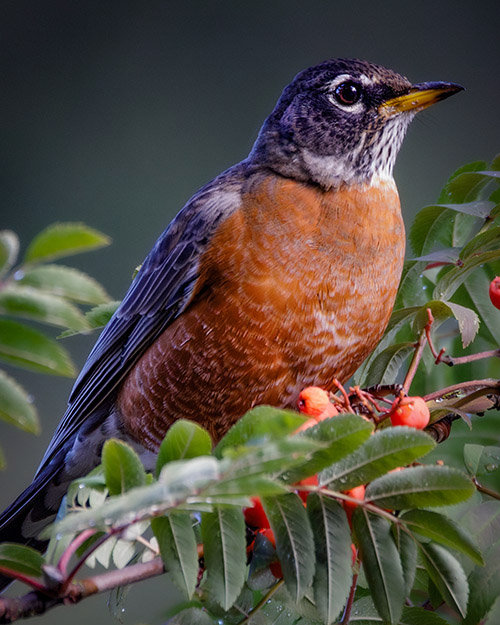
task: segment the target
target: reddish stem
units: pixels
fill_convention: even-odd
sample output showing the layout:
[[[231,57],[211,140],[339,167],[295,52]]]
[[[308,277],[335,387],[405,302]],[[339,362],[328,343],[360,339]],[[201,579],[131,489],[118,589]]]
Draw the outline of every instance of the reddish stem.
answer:
[[[90,537],[96,533],[96,530],[91,529],[87,529],[77,536],[68,546],[64,551],[61,556],[58,564],[58,568],[65,576],[66,574],[67,567],[71,558],[75,553]]]
[[[45,585],[41,582],[31,577],[19,572],[3,566],[0,566],[0,574],[10,577],[13,581],[17,580],[26,584],[30,586],[36,590],[42,591],[42,592],[46,590]]]

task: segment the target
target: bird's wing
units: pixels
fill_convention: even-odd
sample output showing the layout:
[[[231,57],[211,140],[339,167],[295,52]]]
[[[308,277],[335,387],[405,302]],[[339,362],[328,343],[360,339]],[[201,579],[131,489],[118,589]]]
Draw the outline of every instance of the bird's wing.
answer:
[[[147,257],[118,309],[104,329],[89,356],[71,392],[67,410],[57,429],[38,470],[40,472],[89,416],[108,401],[113,401],[116,388],[147,348],[183,310],[190,301],[190,297],[197,280],[199,261],[219,223],[235,211],[240,203],[240,185],[236,166],[214,180],[191,199],[160,237]]]

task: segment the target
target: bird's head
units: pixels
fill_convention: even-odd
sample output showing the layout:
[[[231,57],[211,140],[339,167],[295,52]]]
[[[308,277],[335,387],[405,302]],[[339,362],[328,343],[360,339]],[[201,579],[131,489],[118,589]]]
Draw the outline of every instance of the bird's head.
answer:
[[[392,178],[392,169],[407,128],[416,113],[424,108],[461,90],[460,86],[452,83],[432,82],[413,84],[400,74],[377,65],[358,60],[335,59],[302,71],[284,90],[275,108],[264,124],[250,156],[258,155],[259,160],[279,173],[301,180],[312,180],[326,189],[353,182],[365,183]]]

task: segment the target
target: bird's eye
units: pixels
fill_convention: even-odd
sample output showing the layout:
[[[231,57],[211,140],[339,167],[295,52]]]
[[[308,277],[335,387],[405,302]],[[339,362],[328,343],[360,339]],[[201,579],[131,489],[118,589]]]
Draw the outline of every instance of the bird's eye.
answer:
[[[335,98],[339,104],[346,106],[350,106],[355,104],[361,98],[362,89],[360,85],[352,81],[346,81],[341,83],[336,87],[334,92]]]

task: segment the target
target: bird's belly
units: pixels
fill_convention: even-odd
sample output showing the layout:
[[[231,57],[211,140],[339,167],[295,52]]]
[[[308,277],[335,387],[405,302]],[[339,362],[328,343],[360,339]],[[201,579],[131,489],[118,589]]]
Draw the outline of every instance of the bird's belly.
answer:
[[[225,267],[224,276],[219,272],[209,285],[144,354],[124,382],[118,398],[118,405],[127,431],[149,449],[156,449],[169,426],[179,417],[198,421],[217,441],[237,419],[255,404],[268,404],[284,407],[294,407],[301,388],[312,384],[333,389],[335,378],[345,382],[377,344],[389,319],[401,273],[404,250],[404,234],[400,245],[379,245],[373,254],[373,232],[364,250],[362,233],[356,232],[355,241],[349,242],[352,236],[322,238],[298,255],[296,246],[279,244],[268,239],[266,248],[255,244],[239,245],[246,253],[232,251],[219,240],[216,249],[225,250],[228,258],[216,258],[216,267]],[[400,218],[397,229],[401,240]]]

